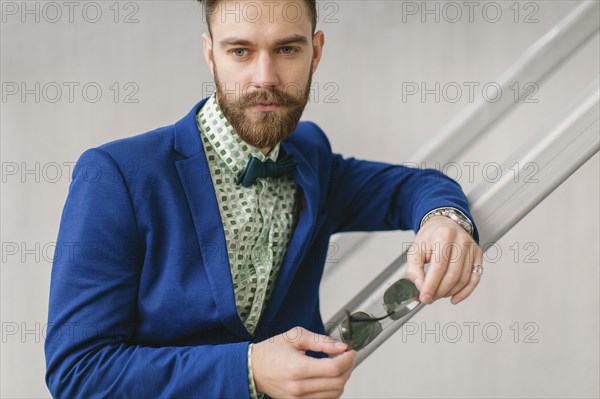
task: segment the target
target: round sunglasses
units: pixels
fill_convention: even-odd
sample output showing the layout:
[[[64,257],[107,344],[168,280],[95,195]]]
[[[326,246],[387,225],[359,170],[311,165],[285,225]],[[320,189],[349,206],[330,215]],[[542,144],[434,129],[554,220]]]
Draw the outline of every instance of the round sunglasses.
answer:
[[[407,306],[416,300],[418,302],[419,292],[413,282],[406,278],[402,278],[390,286],[385,292],[383,296],[384,307],[386,311],[386,315],[378,317],[373,316],[361,311],[350,314],[346,309],[346,317],[341,326],[341,338],[343,342],[347,344],[349,349],[359,350],[363,348],[373,341],[383,330],[383,326],[379,321],[389,318],[392,320],[398,320],[410,313],[411,309]]]

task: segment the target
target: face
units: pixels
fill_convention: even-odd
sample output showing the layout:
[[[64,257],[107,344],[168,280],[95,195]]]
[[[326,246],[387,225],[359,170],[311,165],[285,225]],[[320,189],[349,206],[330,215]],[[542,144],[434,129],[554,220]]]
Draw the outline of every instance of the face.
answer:
[[[308,100],[312,76],[319,62],[324,41],[323,32],[318,32],[313,36],[309,10],[304,0],[276,2],[269,1],[247,2],[236,0],[220,1],[210,18],[212,35],[204,34],[204,54],[217,86],[217,101],[224,114],[242,140],[260,149],[269,149],[277,143],[288,138],[297,125]]]

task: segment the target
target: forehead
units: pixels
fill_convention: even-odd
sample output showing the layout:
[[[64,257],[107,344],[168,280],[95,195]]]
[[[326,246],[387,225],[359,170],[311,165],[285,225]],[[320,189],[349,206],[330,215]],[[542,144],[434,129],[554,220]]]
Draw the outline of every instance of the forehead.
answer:
[[[225,36],[233,36],[242,37],[251,41],[259,41],[271,39],[275,40],[279,37],[294,34],[309,36],[312,29],[310,12],[305,0],[246,1],[242,0],[223,0],[218,2],[214,10],[209,16],[212,36],[217,36],[213,39],[219,40]]]

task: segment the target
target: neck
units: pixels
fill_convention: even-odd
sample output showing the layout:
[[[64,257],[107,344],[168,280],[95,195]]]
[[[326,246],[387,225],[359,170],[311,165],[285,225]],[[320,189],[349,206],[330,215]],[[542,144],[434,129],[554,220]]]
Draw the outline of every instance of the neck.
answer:
[[[259,149],[263,154],[263,155],[267,156],[271,150],[273,148],[271,147],[262,147],[264,148],[259,148]]]

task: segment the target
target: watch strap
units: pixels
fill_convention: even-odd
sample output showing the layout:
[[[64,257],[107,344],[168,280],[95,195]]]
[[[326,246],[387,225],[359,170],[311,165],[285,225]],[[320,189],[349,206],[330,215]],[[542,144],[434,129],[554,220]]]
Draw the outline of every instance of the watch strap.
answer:
[[[471,221],[463,212],[456,208],[452,207],[442,207],[431,210],[421,219],[419,230],[432,216],[443,216],[447,217],[451,219],[463,228],[467,233],[473,237],[474,230],[473,225]]]

